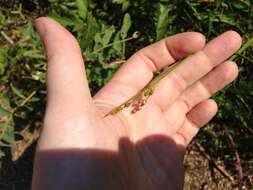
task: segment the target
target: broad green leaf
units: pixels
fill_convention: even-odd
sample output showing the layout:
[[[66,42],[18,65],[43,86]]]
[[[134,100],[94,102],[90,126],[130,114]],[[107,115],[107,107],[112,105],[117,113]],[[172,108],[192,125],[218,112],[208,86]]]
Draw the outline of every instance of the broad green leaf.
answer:
[[[233,3],[234,8],[235,7],[241,11],[248,12],[248,7],[250,7],[252,3],[251,4],[250,0],[239,0],[237,1],[235,2],[237,3]]]
[[[14,93],[14,94],[23,99],[25,99],[26,98],[21,91],[21,90],[18,89],[14,86],[13,86],[12,82],[11,85],[10,85],[12,90]]]
[[[58,14],[54,11],[53,11],[49,13],[48,16],[54,19],[60,23],[64,26],[72,26],[74,25],[74,21],[73,19],[75,18],[69,18],[63,17]]]
[[[8,97],[4,94],[0,94],[0,104],[2,107],[3,108],[6,110],[7,110],[11,109],[10,105],[10,101],[9,97]]]
[[[236,24],[236,20],[233,19],[235,18],[228,16],[230,15],[226,15],[223,14],[219,15],[218,16],[218,22],[222,22],[233,26],[236,26],[237,22]]]
[[[87,26],[85,31],[85,35],[82,36],[82,38],[80,38],[80,44],[81,48],[85,50],[86,51],[92,51],[94,43],[94,37],[99,31],[100,26],[98,22],[94,16],[93,16],[91,12],[88,12],[87,17]]]
[[[99,53],[98,56],[98,60],[103,66],[104,62],[104,57],[102,53]]]
[[[1,141],[0,142],[0,147],[11,147],[11,145],[4,143]]]
[[[125,11],[127,10],[130,4],[130,2],[129,1],[125,1],[122,5],[122,10]]]
[[[121,52],[122,50],[122,43],[115,43],[113,44],[113,48],[118,52]],[[119,32],[115,35],[114,40],[114,42],[121,41],[120,40],[120,32]]]
[[[9,116],[12,114],[10,112],[0,106],[0,116]]]
[[[132,24],[130,15],[127,13],[126,13],[124,17],[122,26],[121,31],[121,38],[123,39],[127,37],[127,34],[131,26],[131,24]]]
[[[7,15],[2,13],[2,11],[0,10],[0,26],[5,24],[4,23],[6,22],[6,19],[5,16],[7,16]],[[1,27],[0,28],[1,28]]]
[[[158,16],[158,19],[156,25],[156,40],[159,40],[164,37],[167,31],[169,21],[169,17],[168,15],[169,11],[169,7],[162,4],[160,4]]]
[[[6,48],[0,48],[0,75],[4,73],[5,68],[7,65],[7,55],[8,49]]]
[[[103,45],[105,45],[109,43],[111,38],[115,31],[115,27],[113,26],[112,26],[106,30],[102,40]]]
[[[40,71],[38,71],[31,75],[31,76],[34,80],[38,80],[42,82],[43,84],[45,82],[46,74],[47,73]]]
[[[13,143],[15,140],[14,130],[14,126],[12,125],[10,125],[10,121],[6,121],[6,122],[0,124],[0,128],[6,127],[6,130],[3,136],[3,140],[9,143]],[[10,117],[9,117],[10,119],[12,118]]]
[[[76,4],[78,9],[79,16],[84,19],[88,18],[87,17],[88,9],[88,0],[76,0]]]
[[[5,156],[5,154],[0,148],[0,159]],[[0,162],[0,164],[1,164],[1,163]],[[0,168],[1,168],[1,167],[0,166]]]
[[[101,35],[101,33],[96,33],[94,39],[94,40],[96,44],[96,45],[100,45],[100,47],[103,41]]]
[[[44,53],[43,55],[42,52],[38,50],[29,50],[25,52],[24,52],[23,56],[26,57],[40,59],[45,59]]]
[[[124,11],[128,9],[126,8],[128,8],[130,3],[129,0],[112,0],[113,3],[120,4],[122,5],[122,10]]]
[[[127,0],[112,0],[113,3],[122,4],[126,1],[129,1]]]
[[[7,131],[3,137],[4,140],[9,143],[13,143],[15,141],[14,128],[13,126],[10,126],[8,131]]]
[[[24,34],[28,36],[30,37],[28,38],[34,37],[35,33],[33,25],[32,20],[29,20],[26,26],[27,27],[22,28],[23,35]]]

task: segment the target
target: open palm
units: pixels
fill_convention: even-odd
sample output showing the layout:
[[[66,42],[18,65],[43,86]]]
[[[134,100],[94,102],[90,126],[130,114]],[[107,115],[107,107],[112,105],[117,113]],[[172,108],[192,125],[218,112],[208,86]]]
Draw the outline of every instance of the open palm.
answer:
[[[95,96],[91,97],[85,75],[83,60],[79,47],[73,36],[56,22],[48,18],[41,18],[36,21],[36,26],[45,45],[48,63],[47,74],[48,100],[44,126],[37,150],[34,170],[33,189],[146,189],[182,189],[183,183],[183,160],[185,148],[201,127],[207,123],[217,112],[217,106],[215,102],[209,99],[211,95],[221,89],[236,78],[238,70],[236,64],[230,61],[225,61],[241,46],[241,37],[233,31],[226,32],[210,42],[206,46],[204,36],[198,33],[192,32],[183,33],[164,39],[141,50],[132,56],[117,72],[108,84],[101,89]],[[190,55],[165,78],[160,82],[145,106],[139,112],[132,114],[130,110],[126,109],[113,116],[104,117],[110,110],[124,102],[140,91],[152,78],[154,72],[163,68],[189,55]]]

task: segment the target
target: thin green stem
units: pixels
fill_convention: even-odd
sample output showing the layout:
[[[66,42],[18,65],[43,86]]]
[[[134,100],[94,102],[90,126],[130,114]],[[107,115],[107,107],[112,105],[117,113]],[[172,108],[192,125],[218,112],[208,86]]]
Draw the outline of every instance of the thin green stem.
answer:
[[[175,70],[175,68],[183,61],[180,61],[176,62],[170,65],[170,66],[165,68],[163,72],[158,75],[157,78],[156,78],[149,83],[148,86],[152,87],[150,86],[154,87],[153,88],[163,79],[170,73]]]
[[[18,105],[12,110],[12,112],[14,115],[18,108],[19,108],[23,106],[28,102],[30,101],[32,97],[36,94],[36,91],[34,91],[27,97]]]
[[[230,57],[230,60],[234,60],[239,56],[245,51],[253,45],[253,37],[252,37],[248,39],[244,44],[235,54]]]
[[[250,62],[253,63],[253,59],[250,58],[242,54],[237,53],[238,56],[243,58],[244,59],[245,59]]]
[[[123,43],[124,43],[133,39],[135,38],[132,36],[131,37],[118,41],[111,43],[110,43],[99,48],[95,50],[94,50],[93,54],[95,54],[103,50],[116,44]]]
[[[22,103],[18,105],[18,107],[22,107],[23,106],[28,102],[30,101],[32,97],[36,94],[36,91],[33,91],[30,95],[21,102]]]
[[[167,67],[154,79],[149,83],[139,92],[134,96],[121,105],[114,108],[107,114],[106,113],[105,117],[109,115],[113,115],[117,113],[125,108],[131,106],[131,104],[133,108],[132,113],[134,113],[137,111],[139,111],[142,106],[146,103],[148,98],[151,96],[159,82],[163,79],[170,73],[175,70],[176,67],[183,62],[183,60],[179,60],[181,61],[176,62],[168,67]],[[238,51],[237,53],[230,57],[230,60],[234,60],[235,59],[239,56],[242,56],[242,53],[248,49],[253,43],[253,37],[248,40],[244,44]]]
[[[139,101],[144,102],[144,104],[139,106],[141,107],[143,106],[149,97],[150,96],[151,96],[155,89],[158,83],[163,79],[171,72],[175,69],[177,65],[178,65],[183,61],[178,61],[165,68],[163,72],[158,75],[158,76],[145,86],[142,90],[132,97],[122,104],[114,108],[108,113],[103,117],[107,117],[109,115],[114,115],[125,108],[135,103],[138,103]]]
[[[124,43],[133,39],[135,39],[139,38],[140,34],[141,33],[137,31],[133,33],[131,37],[125,38],[125,39],[110,43],[103,46],[99,48],[94,50],[93,54],[95,54],[103,50],[116,44],[123,43]]]

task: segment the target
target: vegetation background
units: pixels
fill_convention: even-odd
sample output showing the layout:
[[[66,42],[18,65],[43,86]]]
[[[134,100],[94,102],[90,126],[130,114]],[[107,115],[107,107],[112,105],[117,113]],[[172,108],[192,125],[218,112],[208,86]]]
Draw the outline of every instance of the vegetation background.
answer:
[[[0,0],[0,190],[26,190],[30,188],[35,141],[38,136],[44,111],[46,94],[45,83],[45,60],[42,45],[37,34],[33,28],[32,21],[39,16],[47,15],[57,20],[71,31],[77,38],[87,60],[86,65],[86,71],[93,94],[110,79],[120,62],[124,62],[131,54],[145,46],[166,36],[187,31],[199,31],[206,35],[209,40],[227,30],[235,30],[242,35],[247,47],[253,42],[253,0],[176,0],[172,1],[166,0],[94,0]],[[196,189],[253,189],[253,73],[253,48],[251,47],[236,54],[235,59],[241,69],[238,79],[230,86],[215,96],[220,108],[218,115],[214,118],[210,124],[203,129],[190,145],[185,159],[186,177],[185,190]]]

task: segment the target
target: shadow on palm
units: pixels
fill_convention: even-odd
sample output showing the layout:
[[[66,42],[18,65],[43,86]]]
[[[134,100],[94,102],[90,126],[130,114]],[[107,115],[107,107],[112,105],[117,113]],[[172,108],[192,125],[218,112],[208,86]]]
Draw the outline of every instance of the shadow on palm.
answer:
[[[131,142],[128,138],[122,138],[119,142],[119,150],[116,152],[92,149],[69,149],[41,151],[39,153],[39,159],[44,160],[43,162],[36,161],[42,165],[38,166],[42,169],[40,171],[42,176],[45,176],[49,179],[43,179],[46,181],[50,181],[51,176],[55,176],[53,182],[62,185],[58,188],[63,190],[66,183],[72,186],[74,190],[83,189],[129,189],[133,190],[142,189],[182,189],[183,173],[183,157],[185,150],[185,148],[177,144],[172,140],[167,137],[154,135],[145,138],[139,141],[135,144]],[[61,181],[64,175],[64,178],[70,180]],[[69,170],[69,168],[77,168],[74,170]],[[59,168],[59,170],[55,171],[55,167]],[[51,189],[48,187],[44,187],[44,189]],[[63,172],[68,169],[68,173]]]

